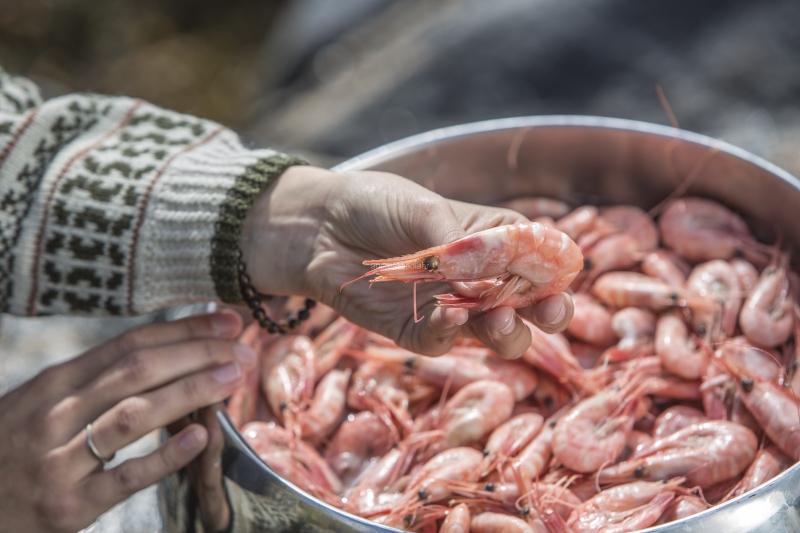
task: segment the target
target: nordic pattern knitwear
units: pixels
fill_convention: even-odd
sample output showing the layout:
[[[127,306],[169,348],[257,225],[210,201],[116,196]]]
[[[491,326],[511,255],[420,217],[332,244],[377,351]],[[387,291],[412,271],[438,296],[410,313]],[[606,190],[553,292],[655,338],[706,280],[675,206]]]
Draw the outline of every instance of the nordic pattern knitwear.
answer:
[[[0,70],[0,311],[21,315],[56,314],[133,315],[184,302],[218,300],[233,303],[242,301],[232,257],[236,258],[244,218],[259,192],[285,169],[303,161],[266,149],[248,150],[233,132],[210,121],[161,109],[136,99],[85,94],[70,95],[42,102],[34,85],[24,78],[14,77]]]

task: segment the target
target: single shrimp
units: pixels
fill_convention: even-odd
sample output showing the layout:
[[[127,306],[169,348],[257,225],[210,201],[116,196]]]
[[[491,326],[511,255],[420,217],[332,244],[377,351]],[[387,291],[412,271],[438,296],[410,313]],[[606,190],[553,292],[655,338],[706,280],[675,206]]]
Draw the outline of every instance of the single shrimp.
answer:
[[[724,497],[722,501],[726,501],[737,497],[754,489],[773,478],[786,469],[794,464],[794,461],[785,455],[780,449],[775,446],[770,446],[758,452],[755,458],[745,473],[741,481]]]
[[[731,362],[724,352],[717,351],[715,355],[728,372],[737,379],[737,390],[742,401],[770,439],[775,444],[794,461],[800,460],[800,407],[796,398],[783,386],[773,381],[760,379],[755,373]]]
[[[350,346],[354,342],[356,338],[363,330],[357,326],[347,321],[343,316],[334,321],[319,334],[313,341],[315,356],[314,368],[316,376],[323,376],[337,365],[345,351],[346,347]]]
[[[529,396],[537,386],[539,375],[526,364],[520,361],[505,360],[495,355],[487,348],[453,348],[450,353],[437,357],[422,356],[398,347],[388,348],[377,346],[367,346],[363,352],[350,351],[351,355],[403,366],[424,380],[439,387],[443,387],[449,382],[449,391],[456,392],[471,383],[481,380],[490,380],[502,382],[512,388],[516,400],[519,401]]]
[[[683,494],[675,498],[665,510],[655,525],[664,524],[692,516],[706,510],[710,507],[709,503],[698,495],[690,494]]]
[[[348,370],[331,370],[320,380],[315,390],[313,398],[307,408],[296,416],[300,427],[300,434],[302,438],[316,441],[327,436],[334,428],[337,423],[343,418],[345,409],[347,386],[352,372]]]
[[[544,417],[534,413],[528,413],[515,416],[497,427],[490,435],[484,448],[484,460],[480,468],[481,475],[485,475],[497,466],[502,467],[507,460],[519,452],[538,435],[544,424]]]
[[[646,528],[654,524],[665,510],[672,502],[677,488],[685,480],[678,478],[666,483],[639,481],[606,489],[584,502],[573,511],[567,523],[574,533],[624,533]]]
[[[582,368],[571,352],[569,343],[562,334],[547,334],[526,321],[525,323],[531,333],[531,345],[523,354],[522,359],[529,364],[550,374],[561,382],[570,386],[579,391],[594,392],[598,388],[585,375]]]
[[[792,305],[787,277],[783,268],[768,267],[762,273],[756,285],[742,307],[739,322],[743,332],[750,342],[758,346],[769,348],[783,344],[790,336],[794,327]]]
[[[515,402],[513,391],[506,385],[497,381],[482,380],[471,383],[460,390],[449,399],[441,410],[435,409],[426,416],[418,419],[419,426],[426,429],[438,429],[444,432],[444,440],[432,449],[437,450],[470,445],[477,442],[509,418],[513,410]]]
[[[410,399],[402,383],[402,376],[397,368],[378,361],[366,361],[357,368],[351,381],[351,386],[347,393],[347,405],[351,408],[357,410],[368,409],[378,416],[391,428],[395,428],[395,421],[405,435],[413,429],[413,420],[409,410]]]
[[[334,496],[342,491],[342,483],[324,459],[317,452],[314,448],[295,438],[293,433],[273,423],[251,422],[243,427],[242,434],[245,440],[266,464],[280,476],[301,489],[333,505],[341,506],[341,501]]]
[[[548,533],[543,523],[540,527],[535,528],[528,522],[519,518],[506,514],[491,512],[483,512],[472,517],[469,529],[470,533]]]
[[[564,202],[550,198],[533,196],[525,196],[494,204],[498,207],[512,210],[521,214],[530,220],[539,217],[545,216],[557,219],[565,216],[569,211],[569,206]]]
[[[261,383],[269,405],[274,415],[284,422],[284,426],[293,426],[295,415],[312,396],[316,374],[315,369],[316,354],[310,339],[302,336],[295,336],[278,341],[270,347],[273,353],[266,356],[280,361],[270,368],[265,366],[262,372]]]
[[[574,337],[593,345],[605,348],[614,344],[617,340],[611,325],[612,315],[608,309],[591,296],[585,293],[578,293],[573,296],[574,314],[567,327],[567,332]]]
[[[659,226],[665,245],[690,261],[701,262],[716,259],[730,259],[740,254],[752,262],[763,263],[768,256],[767,247],[757,242],[742,218],[717,202],[700,198],[685,198],[673,201],[659,218]]]
[[[471,516],[469,508],[466,504],[461,503],[450,510],[447,514],[439,529],[439,533],[470,533]]]
[[[623,450],[635,422],[634,413],[637,402],[630,395],[630,389],[622,391],[612,388],[585,399],[572,408],[564,417],[559,420],[553,432],[552,448],[554,456],[568,468],[581,473],[594,472],[604,464],[612,462]]]
[[[534,479],[543,474],[552,457],[554,428],[556,423],[553,419],[545,423],[536,437],[528,444],[514,457],[506,467],[503,474],[506,479],[513,479],[517,473],[526,479]]]
[[[744,471],[754,458],[758,444],[756,437],[749,429],[729,421],[715,420],[687,426],[665,437],[655,440],[652,444],[630,459],[604,469],[597,476],[600,483],[612,482],[616,483],[634,479],[653,480],[666,480],[679,476],[686,476],[687,483],[705,488],[734,477]]]
[[[739,277],[731,264],[726,261],[717,259],[700,264],[693,269],[686,282],[686,287],[691,291],[702,297],[715,301],[719,307],[716,309],[698,310],[693,314],[692,321],[695,328],[701,335],[705,333],[713,334],[716,324],[720,326],[722,331],[729,337],[733,335],[742,303],[741,289],[739,283]]]
[[[690,339],[688,329],[680,313],[669,312],[664,314],[659,318],[656,326],[655,343],[655,352],[659,357],[662,367],[673,374],[687,380],[694,380],[702,378],[706,373],[708,362],[708,355]]]
[[[589,205],[580,207],[565,215],[556,222],[556,228],[569,236],[572,240],[576,240],[582,235],[589,231],[594,225],[599,213],[598,207]]]
[[[745,336],[739,336],[719,346],[719,357],[725,358],[728,368],[735,367],[738,374],[747,374],[757,379],[782,383],[785,374],[776,352],[753,347]]]
[[[655,420],[652,433],[653,437],[657,439],[668,436],[685,427],[708,420],[705,414],[701,411],[692,407],[683,405],[675,405],[662,412]]]
[[[644,274],[661,280],[669,285],[681,287],[685,284],[687,276],[690,271],[690,267],[683,258],[672,252],[667,250],[655,250],[644,255],[641,264],[641,269]]]
[[[603,237],[586,252],[584,261],[589,272],[587,283],[591,284],[598,276],[605,272],[628,268],[635,265],[642,253],[653,250],[657,247],[659,238],[657,228],[644,211],[634,206],[616,206],[601,209],[600,218],[619,232],[614,234]]]
[[[634,307],[627,307],[617,312],[613,315],[611,324],[613,332],[620,340],[616,345],[605,351],[601,359],[609,361],[616,361],[632,359],[644,355],[650,355],[654,349],[653,338],[656,327],[656,317],[651,311]]]
[[[502,226],[473,234],[446,245],[435,247],[413,254],[395,258],[367,261],[363,264],[377,267],[343,286],[363,278],[376,275],[369,283],[398,280],[407,282],[432,281],[465,282],[495,280],[494,285],[477,297],[449,294],[436,296],[439,306],[473,309],[485,311],[502,305],[516,308],[529,306],[566,289],[583,267],[583,258],[576,244],[565,233],[538,223],[521,223],[516,225]]]
[[[729,261],[736,274],[739,281],[740,290],[744,296],[748,295],[755,287],[759,277],[758,270],[751,263],[744,259],[740,258],[734,258]]]
[[[713,309],[714,302],[698,296],[683,288],[669,285],[660,280],[642,274],[631,272],[609,272],[599,277],[592,287],[592,292],[605,304],[615,308],[634,307],[641,307],[656,311],[660,311],[673,307],[688,307],[694,310]]]
[[[356,478],[368,467],[371,460],[382,457],[390,450],[393,442],[393,435],[391,430],[384,421],[370,411],[362,411],[355,414],[350,414],[333,435],[324,452],[324,457],[334,471],[345,483]]]

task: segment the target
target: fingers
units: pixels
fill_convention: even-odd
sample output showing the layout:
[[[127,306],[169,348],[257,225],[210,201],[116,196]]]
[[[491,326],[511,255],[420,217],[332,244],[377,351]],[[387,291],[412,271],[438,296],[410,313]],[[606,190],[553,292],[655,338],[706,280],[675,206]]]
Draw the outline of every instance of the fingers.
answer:
[[[208,432],[208,444],[201,454],[189,467],[190,478],[199,500],[202,522],[206,531],[214,532],[227,530],[230,520],[230,512],[223,484],[221,461],[221,456],[224,445],[224,441],[221,428],[216,417],[216,412],[223,407],[221,403],[200,410],[199,420],[206,428]]]
[[[572,299],[569,294],[564,292],[549,297],[543,300],[534,306],[516,310],[519,314],[547,333],[555,333],[563,331],[566,328],[574,313],[574,307]]]
[[[205,428],[197,424],[192,424],[171,438],[157,450],[146,456],[129,460],[112,469],[87,478],[83,489],[86,499],[95,505],[99,514],[132,495],[182,468],[201,453],[208,441],[208,434]]]
[[[108,411],[104,413],[93,423],[92,439],[100,454],[108,456],[152,431],[182,417],[195,410],[222,400],[232,394],[236,388],[242,384],[244,373],[240,363],[233,361],[212,369],[199,372],[148,393],[125,398]],[[71,455],[76,463],[75,474],[81,477],[96,469],[98,462],[86,445],[84,432],[80,432],[68,445]]]
[[[531,344],[531,333],[513,309],[509,307],[499,307],[471,319],[467,324],[472,334],[500,356],[507,359],[515,359],[520,357]]]
[[[466,323],[469,317],[469,312],[465,309],[459,309],[436,307],[428,313],[419,329],[418,344],[410,349],[426,355],[435,356],[444,354],[451,348],[456,338],[462,334],[462,325]]]
[[[242,329],[243,319],[233,310],[222,310],[211,314],[197,316],[175,321],[148,325],[132,329],[104,344],[83,354],[65,365],[74,375],[72,384],[74,388],[80,388],[130,352],[142,350],[161,345],[177,343],[193,339],[215,338],[228,340],[236,337]]]

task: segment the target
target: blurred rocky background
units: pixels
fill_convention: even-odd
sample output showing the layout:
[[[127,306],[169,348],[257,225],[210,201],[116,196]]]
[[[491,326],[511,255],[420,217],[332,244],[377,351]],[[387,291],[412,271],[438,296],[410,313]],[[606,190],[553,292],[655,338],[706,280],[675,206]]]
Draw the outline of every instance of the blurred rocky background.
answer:
[[[589,114],[670,123],[654,88],[660,84],[682,128],[728,140],[800,176],[800,3],[795,0],[671,0],[279,0],[0,0],[0,64],[8,71],[29,76],[39,84],[46,98],[78,90],[137,96],[169,108],[210,118],[238,130],[251,145],[273,146],[303,155],[326,166],[398,138],[439,127],[490,118],[539,114]],[[47,367],[151,317],[130,320],[54,318],[25,319],[0,317],[0,394]],[[147,490],[102,517],[91,531],[137,533],[161,529],[153,490]],[[127,449],[123,457],[145,453],[155,445],[154,435]]]

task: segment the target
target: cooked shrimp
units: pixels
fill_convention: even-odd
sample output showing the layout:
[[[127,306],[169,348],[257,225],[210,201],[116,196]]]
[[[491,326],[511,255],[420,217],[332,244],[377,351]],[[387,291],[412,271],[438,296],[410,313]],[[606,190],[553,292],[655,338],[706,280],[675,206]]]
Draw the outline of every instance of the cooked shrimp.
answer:
[[[525,196],[494,204],[498,207],[512,210],[521,214],[530,220],[539,217],[545,216],[557,219],[566,215],[569,211],[569,206],[564,202],[550,198],[534,196]]]
[[[396,280],[405,281],[437,281],[464,282],[495,280],[495,284],[477,297],[449,294],[437,296],[438,306],[488,310],[498,306],[525,307],[565,290],[583,267],[583,258],[576,244],[565,233],[538,223],[522,223],[515,225],[502,226],[473,234],[449,244],[432,248],[407,256],[363,262],[376,268],[343,286],[362,278],[377,275],[370,283]]]
[[[342,491],[342,483],[326,462],[312,447],[297,439],[291,432],[272,423],[252,422],[244,426],[242,433],[245,440],[269,467],[282,477],[307,492],[329,503],[336,505],[341,504],[333,495]]]
[[[659,439],[667,436],[685,427],[706,421],[707,418],[703,412],[690,406],[680,405],[675,405],[662,412],[655,420],[652,433],[654,438]]]
[[[262,372],[262,387],[266,395],[268,403],[274,415],[278,417],[288,426],[294,424],[294,414],[302,408],[302,403],[312,398],[315,378],[315,364],[316,354],[310,339],[303,336],[296,336],[280,340],[269,348],[273,353],[266,356],[276,358],[279,362],[266,372]]]
[[[767,256],[766,247],[755,240],[745,222],[737,215],[717,202],[699,198],[684,198],[675,201],[663,212],[659,220],[659,225],[664,243],[670,248],[690,261],[699,262],[715,259],[730,259],[742,253],[749,261],[763,262]]]
[[[555,425],[555,421],[548,421],[544,425],[536,437],[515,456],[504,472],[505,479],[514,479],[515,473],[519,473],[524,479],[533,479],[543,474],[552,456],[552,449],[553,429]]]
[[[773,478],[786,469],[794,464],[794,461],[788,457],[778,448],[774,446],[770,446],[758,452],[742,479],[730,493],[723,498],[724,501],[735,498],[749,491],[754,489]]]
[[[719,356],[725,359],[729,368],[733,367],[737,368],[737,374],[746,374],[755,379],[782,382],[785,375],[776,353],[752,346],[746,337],[739,336],[719,346]]]
[[[357,326],[347,321],[343,316],[334,321],[317,336],[313,341],[315,353],[315,373],[318,378],[324,375],[336,366],[344,353],[346,347],[352,344],[357,336],[362,330]]]
[[[502,464],[508,459],[514,456],[538,435],[544,425],[544,417],[534,413],[528,413],[515,416],[497,427],[490,435],[484,448],[484,461],[481,466],[480,472],[484,475],[497,466]]]
[[[631,359],[643,355],[649,355],[654,351],[653,338],[656,327],[656,316],[650,311],[634,307],[627,307],[615,313],[612,318],[612,329],[614,333],[620,340],[617,344],[604,352],[602,360],[617,361]]]
[[[655,523],[667,507],[672,503],[676,488],[684,480],[680,478],[666,483],[639,481],[606,489],[580,505],[572,513],[567,523],[574,533],[626,533],[649,527]]]
[[[347,386],[351,375],[351,370],[330,370],[320,381],[315,390],[314,396],[307,409],[298,414],[297,418],[299,422],[301,437],[305,439],[318,440],[327,436],[344,416]]]
[[[635,429],[631,431],[624,449],[620,456],[616,460],[621,461],[628,459],[634,454],[639,452],[649,446],[654,441],[653,437],[646,433]]]
[[[413,422],[409,409],[409,395],[402,385],[402,377],[398,369],[378,361],[366,361],[359,366],[353,377],[351,386],[347,394],[347,405],[353,409],[359,410],[368,409],[380,417],[389,427],[394,428],[395,420],[404,434],[410,432],[413,426]]]
[[[369,464],[370,460],[384,456],[391,448],[393,439],[391,430],[384,421],[370,411],[362,411],[355,414],[350,414],[332,436],[324,454],[326,460],[345,483],[358,477]]]
[[[729,421],[713,420],[685,427],[665,437],[656,440],[649,446],[628,460],[601,470],[598,474],[598,482],[621,482],[634,479],[655,480],[666,480],[678,476],[685,476],[689,486],[698,485],[705,488],[734,477],[744,471],[754,458],[758,444],[756,437],[749,429]]]
[[[439,387],[444,387],[448,382],[450,392],[456,392],[470,383],[481,380],[490,380],[502,382],[512,388],[517,402],[528,397],[538,384],[538,374],[522,361],[503,360],[485,348],[453,348],[450,353],[437,357],[422,356],[398,347],[390,348],[375,346],[367,346],[363,352],[350,351],[351,355],[402,365],[424,380]]]
[[[627,441],[635,421],[633,416],[636,406],[636,401],[628,397],[628,391],[607,389],[580,402],[558,421],[553,433],[552,447],[554,456],[567,467],[577,472],[584,473],[594,472],[604,464],[612,462],[622,451]]]
[[[522,356],[523,360],[529,364],[548,373],[563,383],[567,384],[580,391],[594,391],[598,388],[584,375],[583,370],[570,350],[569,343],[562,334],[547,334],[525,321],[531,333],[531,345]]]
[[[706,501],[699,496],[691,494],[685,494],[676,497],[664,512],[656,523],[657,525],[664,524],[692,516],[706,510],[711,506]]]
[[[762,273],[755,287],[751,292],[744,304],[741,311],[739,322],[743,332],[750,342],[762,347],[769,348],[783,344],[792,333],[793,325],[792,303],[789,293],[789,287],[785,271],[781,268],[768,267]]]
[[[439,528],[439,533],[470,533],[471,514],[469,508],[466,504],[461,503],[450,510]]]
[[[608,309],[591,296],[585,293],[578,293],[573,296],[574,314],[567,327],[567,332],[574,337],[596,346],[606,348],[616,343],[617,339],[611,327],[612,314]]]
[[[699,379],[705,375],[708,362],[708,355],[690,339],[688,329],[680,313],[665,313],[658,319],[655,338],[655,350],[664,369],[686,380],[694,380]]]
[[[577,239],[592,228],[599,214],[599,210],[594,206],[582,206],[565,215],[556,222],[556,228],[569,236],[573,240]]]
[[[533,526],[524,520],[506,514],[490,512],[485,512],[476,515],[472,518],[469,531],[472,533],[548,533],[543,524],[534,530]]]
[[[714,326],[718,324],[726,336],[732,336],[736,327],[738,315],[742,304],[741,290],[738,275],[730,263],[719,259],[706,262],[695,267],[686,281],[686,288],[702,297],[715,301],[719,307],[718,309],[697,310],[693,314],[692,320],[695,328],[702,335],[704,331],[713,334]]]
[[[658,231],[655,225],[644,211],[637,207],[631,206],[617,206],[601,209],[600,217],[608,224],[619,232],[606,236],[601,239],[585,253],[586,268],[589,272],[589,283],[601,274],[612,270],[628,268],[635,265],[642,253],[654,250],[658,244]]]
[[[592,287],[592,292],[605,304],[614,307],[621,308],[634,306],[659,311],[672,307],[688,307],[694,309],[708,309],[714,306],[714,302],[697,296],[680,287],[669,285],[660,280],[642,274],[631,272],[609,272],[599,277]]]
[[[641,269],[644,274],[661,280],[669,285],[681,287],[685,284],[687,275],[690,271],[690,267],[683,258],[674,253],[667,250],[657,250],[647,253],[643,258],[641,264]]]

